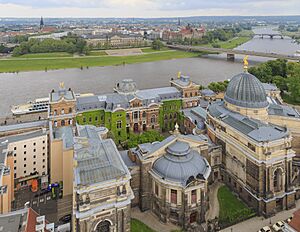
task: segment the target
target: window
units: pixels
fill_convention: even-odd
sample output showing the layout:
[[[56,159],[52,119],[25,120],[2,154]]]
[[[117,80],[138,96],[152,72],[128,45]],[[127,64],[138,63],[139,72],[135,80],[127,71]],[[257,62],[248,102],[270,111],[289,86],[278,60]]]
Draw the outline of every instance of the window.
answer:
[[[33,158],[36,158],[36,155],[34,155]]]
[[[14,160],[14,164],[15,163],[18,161]]]
[[[44,164],[45,160],[44,158],[42,162],[43,162]]]
[[[197,203],[197,191],[196,190],[192,190],[191,193],[191,203],[193,204]]]
[[[14,170],[18,169],[16,168],[18,167],[14,167]]]
[[[95,116],[95,121],[98,121],[98,116]]]
[[[43,140],[43,144],[45,144],[45,140]]]
[[[54,114],[53,112],[54,116],[57,115],[57,110],[54,110]]]
[[[159,195],[159,189],[157,183],[155,183],[155,193],[158,197]]]
[[[16,157],[16,155],[18,154],[14,153],[14,157]]]
[[[33,152],[36,152],[36,149],[33,149]]]
[[[118,136],[121,136],[121,131],[118,131]]]
[[[83,117],[83,123],[86,123],[86,119],[87,118]]]
[[[134,113],[134,119],[138,119],[138,117],[139,119],[138,114],[140,112],[136,111]]]
[[[171,189],[171,203],[176,204],[177,204],[177,190],[175,190]]]
[[[91,124],[92,120],[92,117],[89,117],[89,121]]]
[[[14,178],[16,178],[16,173],[14,173]]]
[[[28,165],[24,164],[24,168],[25,167]]]
[[[26,173],[26,169],[24,172],[24,176]]]
[[[43,165],[42,168],[45,168],[45,165]]]
[[[26,151],[24,151],[24,156],[26,153]]]
[[[65,112],[63,108],[61,111],[61,114],[65,114]]]
[[[145,119],[146,115],[146,112],[145,111],[142,113],[142,117],[144,117]]]
[[[69,108],[69,113],[72,113],[72,108]]]
[[[33,168],[33,172],[37,171],[36,170],[36,168]]]
[[[65,126],[65,120],[61,120],[61,126]]]
[[[26,148],[26,145],[24,145],[24,148]]]
[[[33,164],[34,165],[37,163],[34,161]]]
[[[45,147],[43,147],[43,150],[45,150]]]
[[[26,161],[26,158],[24,158],[24,161]]]
[[[153,115],[151,117],[151,123],[155,123],[156,121],[156,117],[157,116]]]
[[[43,153],[43,156],[45,156],[45,153]]]
[[[37,144],[34,142],[33,145],[34,146]]]
[[[17,150],[17,147],[14,147],[14,150]]]
[[[120,129],[122,128],[122,121],[118,120],[120,121],[117,121],[117,128]]]

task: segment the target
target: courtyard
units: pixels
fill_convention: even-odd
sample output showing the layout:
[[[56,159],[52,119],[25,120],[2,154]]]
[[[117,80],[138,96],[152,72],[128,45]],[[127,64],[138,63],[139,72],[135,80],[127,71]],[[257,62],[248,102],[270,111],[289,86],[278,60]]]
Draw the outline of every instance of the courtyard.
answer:
[[[247,207],[247,205],[237,198],[227,186],[221,186],[218,191],[217,197],[219,202],[220,211],[219,212],[219,225],[223,228],[237,223],[247,219],[251,217],[255,216],[255,212],[251,209]]]

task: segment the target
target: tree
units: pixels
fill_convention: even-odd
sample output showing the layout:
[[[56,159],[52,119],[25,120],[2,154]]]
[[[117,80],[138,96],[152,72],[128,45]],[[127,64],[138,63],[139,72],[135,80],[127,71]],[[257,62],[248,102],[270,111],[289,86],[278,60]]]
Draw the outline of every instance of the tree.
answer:
[[[155,50],[162,50],[160,49],[164,46],[163,43],[159,40],[157,39],[153,41],[152,44],[152,48]]]
[[[290,94],[290,96],[294,102],[300,103],[300,75],[298,76],[292,76],[287,78],[287,84],[288,90]]]

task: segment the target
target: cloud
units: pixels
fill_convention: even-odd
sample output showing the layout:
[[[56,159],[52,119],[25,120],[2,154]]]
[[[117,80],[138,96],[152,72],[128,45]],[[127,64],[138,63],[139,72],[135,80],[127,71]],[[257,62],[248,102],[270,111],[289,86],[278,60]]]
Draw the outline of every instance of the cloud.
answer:
[[[35,17],[41,15],[52,17],[140,17],[160,17],[179,16],[202,15],[270,15],[293,14],[299,14],[300,4],[300,0],[215,0],[211,1],[207,0],[0,0],[0,17],[14,16],[19,17]]]

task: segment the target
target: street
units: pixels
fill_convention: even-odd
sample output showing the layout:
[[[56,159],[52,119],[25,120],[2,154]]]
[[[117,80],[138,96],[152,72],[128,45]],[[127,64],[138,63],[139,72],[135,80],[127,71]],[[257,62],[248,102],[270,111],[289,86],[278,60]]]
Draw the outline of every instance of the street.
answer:
[[[225,232],[255,232],[265,226],[271,226],[278,221],[283,220],[285,220],[293,215],[293,212],[300,208],[300,201],[299,199],[296,203],[296,207],[292,209],[287,211],[283,211],[278,213],[274,216],[270,218],[266,219],[263,217],[255,217],[235,225],[227,228],[223,230],[220,231]]]

